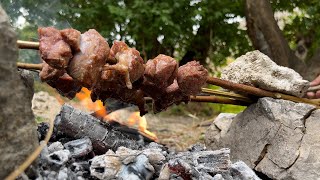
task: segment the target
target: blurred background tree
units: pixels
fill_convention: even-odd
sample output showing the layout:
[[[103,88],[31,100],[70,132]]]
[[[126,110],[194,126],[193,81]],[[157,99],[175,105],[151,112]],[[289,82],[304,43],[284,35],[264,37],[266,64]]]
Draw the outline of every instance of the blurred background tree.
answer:
[[[2,0],[2,5],[10,16],[13,24],[17,27],[20,39],[29,40],[37,40],[37,26],[54,26],[58,28],[75,28],[83,32],[91,28],[97,29],[112,45],[112,40],[123,40],[138,49],[145,60],[153,58],[161,53],[173,56],[183,64],[194,59],[198,60],[210,69],[215,70],[226,63],[227,58],[235,58],[253,49],[258,49],[273,59],[276,63],[293,68],[309,80],[315,77],[320,71],[320,62],[319,37],[320,2],[316,0],[301,1],[297,0],[258,0],[171,0],[103,0],[99,1],[79,0],[70,1],[66,0],[41,1],[27,0]],[[20,58],[30,62],[39,61],[39,58],[25,52]]]

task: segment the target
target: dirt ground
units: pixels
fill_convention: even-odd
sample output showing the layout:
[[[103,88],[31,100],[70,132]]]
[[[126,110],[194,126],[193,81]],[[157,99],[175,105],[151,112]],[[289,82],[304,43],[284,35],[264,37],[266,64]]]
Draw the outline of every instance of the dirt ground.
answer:
[[[176,116],[150,115],[146,116],[148,123],[148,129],[156,134],[159,140],[159,143],[166,145],[170,149],[178,151],[182,151],[194,144],[199,143],[204,143],[204,134],[209,125],[211,121],[210,119],[185,116]]]
[[[204,134],[209,125],[213,118],[200,118],[190,114],[188,115],[169,115],[165,113],[155,114],[150,113],[145,116],[147,121],[147,129],[152,132],[156,134],[158,138],[158,142],[166,146],[170,149],[177,151],[182,151],[196,143],[204,143]],[[35,94],[33,102],[33,110],[35,115],[38,122],[47,121],[52,118],[55,118],[55,115],[59,112],[62,103],[67,103],[86,112],[86,108],[81,105],[78,101],[70,101],[59,99],[59,97],[50,93],[50,95],[46,92],[39,92]]]

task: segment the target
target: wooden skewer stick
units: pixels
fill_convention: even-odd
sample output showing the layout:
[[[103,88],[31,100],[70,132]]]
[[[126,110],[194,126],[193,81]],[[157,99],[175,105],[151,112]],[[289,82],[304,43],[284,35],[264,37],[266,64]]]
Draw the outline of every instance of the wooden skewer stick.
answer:
[[[228,81],[213,77],[208,77],[207,82],[209,84],[216,85],[221,87],[227,89],[238,92],[243,92],[241,93],[250,94],[259,97],[271,97],[277,99],[283,99],[292,101],[300,103],[305,103],[317,106],[317,108],[320,108],[320,104],[318,101],[314,101],[306,98],[301,98],[276,92],[273,92],[261,89],[255,87],[242,84],[239,84]]]
[[[242,95],[231,92],[224,91],[211,89],[207,88],[202,88],[202,92],[205,93],[217,96],[220,96],[234,99],[250,103],[254,102],[249,97]]]
[[[36,64],[24,63],[18,62],[17,65],[18,68],[33,70],[40,70],[41,72],[42,68],[42,64]]]
[[[270,97],[278,99],[283,99],[292,101],[296,102],[305,103],[317,106],[317,108],[320,108],[320,102],[318,101],[311,100],[306,98],[301,98],[276,92],[274,92],[268,91],[251,86],[246,85],[242,84],[239,84],[228,81],[213,77],[208,77],[207,82],[209,84],[215,85],[227,89],[237,92],[241,92],[247,94],[253,95],[259,97]],[[41,70],[43,65],[39,64],[35,64],[19,63],[16,65],[20,68]],[[233,98],[239,100],[241,101],[241,99],[237,98]]]
[[[190,96],[191,103],[192,102],[203,102],[212,103],[229,104],[236,105],[247,106],[251,104],[251,103],[246,102],[241,100],[232,99],[223,97],[215,96]]]
[[[18,47],[21,49],[33,49],[38,50],[39,48],[39,42],[35,42],[27,41],[18,40],[17,43]]]

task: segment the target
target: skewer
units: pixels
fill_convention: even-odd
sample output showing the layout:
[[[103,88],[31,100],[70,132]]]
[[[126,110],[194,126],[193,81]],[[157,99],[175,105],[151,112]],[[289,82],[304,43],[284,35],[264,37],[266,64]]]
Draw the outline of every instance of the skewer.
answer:
[[[18,40],[17,42],[18,48],[23,49],[33,49],[38,50],[39,48],[39,42],[26,41]]]
[[[303,103],[314,105],[318,108],[320,108],[320,104],[319,101],[312,100],[305,98],[301,98],[289,95],[276,92],[273,92],[257,88],[252,86],[241,84],[239,84],[228,81],[213,77],[208,77],[207,82],[209,84],[219,86],[223,88],[231,90],[236,92],[240,92],[246,94],[250,94],[259,97],[271,97],[276,99],[280,99],[289,100],[294,102]]]
[[[251,86],[240,84],[234,83],[217,78],[213,77],[208,77],[207,82],[209,84],[216,85],[221,87],[227,89],[237,92],[241,92],[245,94],[250,94],[259,97],[270,97],[279,99],[292,100],[290,101],[305,103],[314,105],[320,108],[320,103],[317,101],[312,100],[304,98],[301,98],[284,94],[275,92],[268,91]],[[18,40],[17,43],[19,48],[24,49],[38,49],[39,47],[39,42],[24,41]],[[35,69],[39,70],[41,69],[39,65],[38,66],[28,65],[24,64],[24,65],[20,64],[20,68],[31,69]],[[307,90],[310,91],[314,91],[320,89],[320,87],[314,87]]]
[[[208,89],[209,88],[203,88],[202,92],[214,95],[216,96],[193,96],[191,97],[191,101],[196,102],[206,102],[228,104],[241,105],[245,106],[249,104],[253,101],[247,97],[234,93]],[[19,68],[31,70],[41,70],[42,68],[42,64],[38,64],[22,63],[18,62],[17,65],[18,69]],[[218,96],[224,96],[222,97],[216,97]],[[227,98],[222,98],[224,97],[229,97]]]
[[[300,103],[305,103],[317,106],[317,108],[320,108],[320,102],[316,100],[312,100],[305,98],[301,98],[289,95],[276,92],[273,92],[257,88],[252,86],[241,84],[234,83],[232,82],[209,76],[207,80],[208,85],[209,84],[214,85],[237,92],[241,92],[241,93],[253,95],[259,97],[271,97],[277,99],[283,99],[292,101]],[[248,102],[249,99],[247,99],[243,96],[238,94],[234,96],[235,93],[232,94],[221,91],[220,90],[218,94],[213,92],[215,91],[213,90],[205,90],[204,92],[210,93],[215,95],[231,97],[239,101]],[[18,68],[28,69],[32,69],[41,70],[42,68],[42,64],[17,63]],[[213,99],[210,100],[214,101]]]
[[[222,90],[217,90],[206,88],[202,88],[202,92],[217,96],[227,97],[228,98],[232,98],[246,102],[250,103],[254,102],[249,97],[242,95],[231,92],[221,91]]]
[[[18,62],[17,65],[18,68],[26,69],[31,70],[40,70],[41,72],[42,68],[42,64],[38,64],[24,63]]]
[[[191,103],[192,102],[204,102],[211,103],[228,104],[244,106],[247,106],[251,104],[251,103],[236,99],[232,99],[223,97],[215,96],[190,96]]]

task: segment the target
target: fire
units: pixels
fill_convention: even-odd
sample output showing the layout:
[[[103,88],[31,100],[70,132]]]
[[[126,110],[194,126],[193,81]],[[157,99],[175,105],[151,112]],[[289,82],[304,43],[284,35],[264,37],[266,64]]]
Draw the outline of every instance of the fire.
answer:
[[[127,121],[129,126],[133,126],[134,124],[138,124],[138,128],[139,132],[145,135],[149,135],[147,136],[149,137],[155,141],[157,141],[158,140],[156,135],[148,130],[147,129],[147,122],[145,116],[140,117],[140,112],[133,112],[129,117]]]
[[[103,117],[107,116],[107,111],[103,104],[101,100],[98,100],[94,102],[92,102],[90,94],[91,94],[91,91],[84,87],[83,87],[80,92],[76,94],[76,97],[79,99],[82,106],[87,108],[89,111],[93,111],[98,117],[105,118]]]
[[[91,91],[86,88],[83,87],[80,92],[75,95],[79,99],[82,106],[87,108],[87,110],[94,112],[96,116],[100,117],[101,118],[106,121],[117,121],[130,127],[134,127],[137,126],[137,130],[142,134],[146,136],[155,141],[157,141],[157,136],[153,133],[148,130],[147,129],[147,122],[145,116],[141,117],[140,116],[139,112],[134,112],[129,115],[125,122],[120,122],[118,116],[113,114],[109,115],[106,109],[103,105],[102,101],[98,100],[94,102],[93,103],[90,96],[91,92]]]

